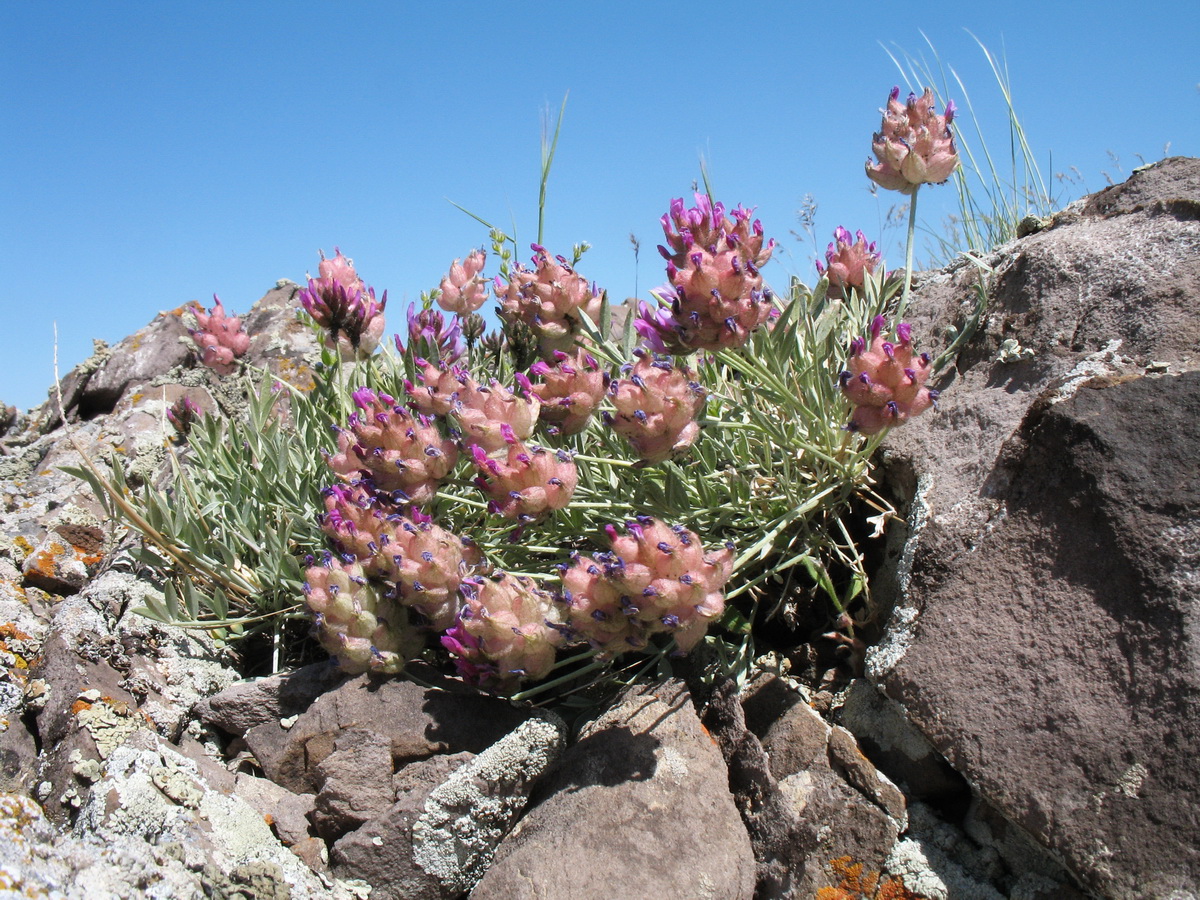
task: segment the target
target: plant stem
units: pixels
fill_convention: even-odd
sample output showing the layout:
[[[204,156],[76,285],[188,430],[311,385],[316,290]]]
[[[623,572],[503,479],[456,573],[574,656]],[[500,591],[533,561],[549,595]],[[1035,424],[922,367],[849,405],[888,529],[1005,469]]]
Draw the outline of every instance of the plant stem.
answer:
[[[914,187],[910,202],[909,217],[907,234],[904,287],[896,314],[896,320],[900,321],[908,305],[911,287],[914,250],[917,201],[920,185]]]

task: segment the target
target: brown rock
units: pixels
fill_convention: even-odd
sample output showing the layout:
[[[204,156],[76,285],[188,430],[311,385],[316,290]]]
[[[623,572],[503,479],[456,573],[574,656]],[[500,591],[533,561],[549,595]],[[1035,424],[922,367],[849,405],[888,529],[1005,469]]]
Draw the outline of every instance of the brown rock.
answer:
[[[286,730],[276,720],[252,727],[245,735],[246,742],[270,779],[298,793],[315,793],[322,781],[315,767],[333,751],[338,736],[348,728],[361,728],[383,736],[390,742],[392,758],[396,765],[442,753],[483,750],[529,715],[504,701],[470,692],[461,693],[421,687],[409,681],[377,680],[365,675],[346,682],[321,696]]]
[[[470,758],[469,753],[437,756],[409,764],[396,777],[397,789],[396,800],[385,813],[338,840],[333,846],[331,861],[334,874],[341,878],[361,879],[372,885],[372,897],[381,900],[444,900],[453,895],[444,890],[436,876],[425,870],[413,860],[412,829],[424,812],[426,800],[449,774]]]
[[[634,897],[696,897],[751,898],[754,894],[754,860],[749,838],[728,790],[728,775],[719,751],[701,726],[686,690],[675,681],[659,687],[632,689],[613,708],[585,727],[544,790],[544,800],[527,814],[513,834],[500,845],[495,861],[471,894],[472,900],[531,898],[609,898],[615,895]]]
[[[1194,598],[1200,563],[1200,455],[1200,319],[1200,161],[1171,159],[1139,172],[1128,184],[1082,204],[1081,212],[992,256],[997,269],[985,326],[961,355],[936,413],[889,436],[892,484],[916,486],[907,521],[915,534],[896,582],[901,593],[888,638],[868,658],[868,672],[995,809],[1058,855],[1091,891],[1110,897],[1163,896],[1200,887],[1200,825],[1194,800],[1200,793],[1200,719],[1193,700],[1200,691],[1199,620]],[[921,281],[915,333],[949,324],[967,294],[964,273]],[[1006,337],[1036,351],[1033,358],[1013,364],[996,361],[996,350]]]
[[[231,735],[243,737],[250,728],[298,715],[308,709],[316,698],[345,679],[345,675],[329,662],[319,662],[294,671],[236,683],[195,705],[194,715],[206,724],[214,726]]]
[[[328,841],[333,841],[367,821],[382,815],[391,807],[394,801],[391,743],[387,737],[368,730],[351,728],[343,731],[335,740],[333,752],[317,765],[316,771],[321,783],[315,802],[314,821],[319,833]]]

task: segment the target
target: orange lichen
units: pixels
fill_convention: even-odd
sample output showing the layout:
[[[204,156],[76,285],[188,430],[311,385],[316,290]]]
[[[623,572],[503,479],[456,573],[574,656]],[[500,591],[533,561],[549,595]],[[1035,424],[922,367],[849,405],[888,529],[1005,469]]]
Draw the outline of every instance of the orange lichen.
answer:
[[[0,624],[0,641],[16,640],[25,641],[31,640],[31,636],[23,632],[14,623],[9,622]]]
[[[71,711],[73,715],[78,715],[79,713],[92,707],[92,703],[82,699],[78,699],[71,705]]]
[[[928,900],[924,896],[910,891],[905,887],[901,879],[892,877],[883,878],[880,872],[866,873],[864,863],[854,862],[850,856],[843,856],[830,861],[829,868],[831,875],[839,879],[839,884],[835,887],[823,887],[817,891],[816,900]]]

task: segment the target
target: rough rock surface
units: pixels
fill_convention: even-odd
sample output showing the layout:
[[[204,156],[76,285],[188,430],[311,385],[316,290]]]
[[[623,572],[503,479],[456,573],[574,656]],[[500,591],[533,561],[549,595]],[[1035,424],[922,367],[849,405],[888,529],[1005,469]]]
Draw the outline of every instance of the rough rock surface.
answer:
[[[754,894],[754,861],[749,839],[727,787],[723,758],[701,725],[687,690],[675,681],[658,687],[631,690],[609,710],[585,727],[544,789],[542,798],[498,849],[495,861],[471,894],[472,900],[535,898],[610,898],[616,893],[631,897],[751,898]]]
[[[464,751],[481,752],[529,716],[504,701],[470,692],[427,689],[411,682],[372,678],[364,675],[348,681],[319,697],[307,710],[285,726],[274,720],[252,727],[244,737],[259,764],[273,781],[296,792],[316,792],[324,778],[316,769],[334,750],[337,741],[346,729],[360,727],[380,735],[390,744],[392,760],[397,766],[436,754]]]
[[[1200,429],[1200,160],[1168,159],[1057,216],[1050,227],[993,253],[987,314],[945,385],[941,413],[918,420],[889,439],[888,481],[907,504],[909,541],[898,555],[898,600],[886,640],[868,656],[868,672],[996,812],[1055,853],[1087,888],[1108,897],[1159,897],[1200,889],[1200,770],[1192,763],[1200,753],[1200,609],[1195,605],[1200,576]],[[912,313],[918,335],[962,323],[975,275],[964,267],[920,281]],[[1034,352],[1027,359],[1001,361],[1006,339]]]

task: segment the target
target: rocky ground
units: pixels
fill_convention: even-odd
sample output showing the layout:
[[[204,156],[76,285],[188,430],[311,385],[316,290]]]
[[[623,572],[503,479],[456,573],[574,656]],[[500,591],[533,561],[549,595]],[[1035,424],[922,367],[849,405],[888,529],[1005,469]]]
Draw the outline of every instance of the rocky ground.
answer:
[[[211,410],[224,402],[212,379],[194,365],[176,309],[111,349],[105,347],[63,380],[64,422],[56,402],[0,421],[0,896],[203,898],[701,898],[1183,898],[1200,896],[1200,419],[1200,161],[1178,158],[1161,162],[1047,220],[1025,222],[1025,236],[988,256],[986,273],[966,262],[920,277],[910,315],[916,332],[943,343],[970,318],[981,282],[989,298],[984,321],[941,384],[941,409],[889,435],[881,460],[881,484],[903,515],[890,523],[873,582],[892,610],[859,675],[815,666],[809,645],[771,659],[749,685],[678,680],[631,689],[598,716],[579,723],[470,692],[430,671],[416,682],[344,677],[326,663],[249,681],[204,633],[160,625],[132,612],[157,592],[86,487],[57,468],[118,451],[141,478],[154,479],[162,462],[165,408],[183,395]],[[301,382],[314,346],[291,314],[294,285],[281,282],[250,314],[251,361]]]

